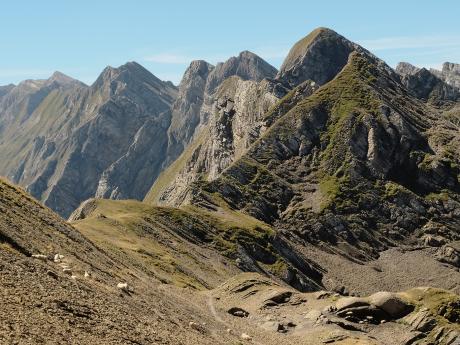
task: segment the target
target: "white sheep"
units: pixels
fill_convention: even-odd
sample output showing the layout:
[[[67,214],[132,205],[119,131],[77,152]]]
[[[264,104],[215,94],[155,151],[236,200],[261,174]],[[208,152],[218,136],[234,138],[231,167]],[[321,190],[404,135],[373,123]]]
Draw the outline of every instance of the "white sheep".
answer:
[[[129,288],[128,283],[124,282],[124,283],[121,282],[117,284],[117,288],[123,291],[128,292],[129,292]]]
[[[46,255],[40,254],[33,254],[32,257],[40,260],[46,261],[48,259]]]

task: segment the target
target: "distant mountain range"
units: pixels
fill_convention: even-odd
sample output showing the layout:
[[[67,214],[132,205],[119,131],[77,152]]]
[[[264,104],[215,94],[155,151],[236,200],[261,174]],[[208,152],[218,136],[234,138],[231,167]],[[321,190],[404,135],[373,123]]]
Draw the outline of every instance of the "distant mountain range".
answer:
[[[131,62],[117,68],[107,67],[92,86],[88,86],[57,71],[48,80],[27,80],[19,84],[0,87],[0,159],[4,162],[0,167],[0,173],[23,186],[33,195],[66,218],[83,201],[91,197],[142,200],[161,172],[172,163],[188,146],[204,140],[206,144],[199,144],[201,155],[192,174],[197,174],[204,169],[214,178],[249,147],[266,129],[261,117],[283,96],[306,80],[316,83],[308,87],[307,94],[334,77],[346,65],[350,51],[365,51],[361,47],[327,30],[317,29],[295,45],[279,71],[256,55],[246,51],[214,67],[205,61],[193,61],[185,73],[179,89],[169,82],[162,82],[137,63]],[[420,69],[402,62],[397,68],[405,85],[417,98],[432,102],[454,101],[459,98],[460,73],[459,65],[445,63],[442,71]],[[219,133],[219,127],[227,127],[226,119],[214,116],[226,101],[230,99],[236,112],[234,128],[227,128]],[[180,195],[187,182],[174,187],[174,193]],[[314,46],[305,54],[305,46]],[[185,180],[197,177],[181,176]],[[263,102],[253,101],[262,96]]]

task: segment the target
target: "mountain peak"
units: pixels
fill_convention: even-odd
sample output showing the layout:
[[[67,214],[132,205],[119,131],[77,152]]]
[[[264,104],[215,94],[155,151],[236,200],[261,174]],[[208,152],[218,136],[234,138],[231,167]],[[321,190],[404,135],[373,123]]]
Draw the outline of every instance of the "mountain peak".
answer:
[[[242,51],[238,56],[234,56],[222,63],[218,63],[214,69],[210,74],[210,78],[206,89],[208,93],[214,92],[219,84],[225,79],[232,75],[236,75],[240,77],[244,80],[252,80],[259,81],[265,78],[274,78],[278,70],[267,62],[257,55],[249,51]]]
[[[277,78],[294,87],[300,84],[306,80],[310,79],[321,85],[333,79],[337,74],[347,63],[349,54],[355,50],[365,51],[364,49],[330,29],[321,27],[314,30],[309,34],[294,44],[283,63],[277,76]]]
[[[403,76],[408,75],[414,75],[421,69],[407,62],[399,62],[395,69],[397,73]]]
[[[460,64],[456,63],[449,62],[445,62],[444,64],[443,62],[442,71],[445,72],[454,72],[458,74],[460,74]]]
[[[81,84],[83,85],[83,83],[61,72],[57,71],[55,71],[50,78],[47,79],[47,84],[57,83],[58,84],[64,86],[70,85]]]
[[[203,60],[193,60],[188,67],[185,72],[178,88],[184,92],[189,89],[191,85],[197,85],[195,84],[205,83],[208,76],[210,72],[214,69],[213,65]]]
[[[92,86],[94,88],[101,87],[104,83],[109,83],[116,80],[121,81],[125,83],[130,83],[134,81],[141,81],[146,82],[149,84],[164,84],[170,87],[175,89],[176,87],[159,79],[143,66],[136,62],[130,61],[118,67],[107,66],[102,72]]]

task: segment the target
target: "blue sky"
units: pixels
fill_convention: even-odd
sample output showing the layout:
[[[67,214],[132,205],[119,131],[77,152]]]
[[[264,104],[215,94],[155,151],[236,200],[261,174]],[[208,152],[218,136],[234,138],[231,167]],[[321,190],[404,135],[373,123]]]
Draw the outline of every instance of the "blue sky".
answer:
[[[251,50],[278,68],[292,45],[315,28],[321,26],[329,27],[370,50],[393,66],[402,59],[419,66],[438,67],[445,61],[460,62],[460,0],[430,1],[425,0],[347,1],[301,1],[237,0],[215,1],[135,0],[126,1],[110,0],[39,0],[5,0],[0,3],[0,85],[15,83],[28,78],[46,78],[56,70],[91,84],[106,65],[118,66],[128,61],[137,61],[160,78],[178,83],[189,62],[194,59],[203,59],[215,64],[244,50]]]

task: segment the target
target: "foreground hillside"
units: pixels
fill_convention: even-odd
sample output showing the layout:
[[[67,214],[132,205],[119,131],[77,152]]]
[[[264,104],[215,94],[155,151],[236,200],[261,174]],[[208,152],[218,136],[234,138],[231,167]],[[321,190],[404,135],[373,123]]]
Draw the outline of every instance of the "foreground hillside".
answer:
[[[48,344],[53,343],[86,344],[94,342],[108,344],[224,344],[244,342],[259,344],[275,344],[281,342],[288,344],[410,344],[419,339],[436,339],[438,344],[453,344],[459,335],[458,295],[440,289],[420,288],[398,294],[380,293],[366,298],[344,297],[334,292],[322,291],[302,294],[276,279],[255,273],[239,274],[243,260],[230,260],[221,250],[213,250],[215,231],[203,218],[197,220],[195,211],[155,208],[138,202],[102,201],[87,203],[85,210],[80,209],[75,224],[80,232],[11,184],[0,180],[0,220],[2,301],[0,339],[4,344]],[[226,224],[219,224],[220,232],[235,221],[228,217]],[[246,224],[258,225],[256,221],[248,219]]]
[[[109,252],[101,250],[72,227],[16,187],[0,181],[0,218],[1,266],[0,273],[2,285],[0,343],[5,344],[55,344],[59,343],[76,344],[100,343],[107,344],[130,344],[157,343],[161,344],[194,343],[206,343],[206,337],[198,332],[191,332],[186,328],[189,322],[198,318],[211,324],[213,320],[205,314],[201,307],[184,301],[187,291],[182,298],[171,290],[165,292],[157,282],[151,282],[143,272],[119,260]],[[134,288],[134,292],[123,292],[117,288],[117,283],[126,281]],[[55,254],[63,255],[56,261]],[[223,331],[220,337],[226,337]]]

